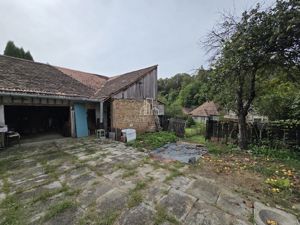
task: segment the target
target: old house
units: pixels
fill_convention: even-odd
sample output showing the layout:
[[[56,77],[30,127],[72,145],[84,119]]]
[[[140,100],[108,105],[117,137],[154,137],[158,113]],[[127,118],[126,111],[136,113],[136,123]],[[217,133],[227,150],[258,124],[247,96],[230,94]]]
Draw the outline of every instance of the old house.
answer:
[[[204,103],[190,112],[189,115],[193,118],[195,122],[205,122],[209,119],[214,120],[218,120],[220,114],[218,108],[219,108],[217,104],[216,104],[212,101],[208,101]]]
[[[156,100],[157,96],[157,65],[135,71],[112,77],[88,73],[31,61],[0,55],[0,125],[6,125],[9,130],[13,130],[18,132],[22,135],[31,135],[52,132],[56,132],[67,136],[80,137],[87,136],[94,133],[96,128],[103,128],[107,132],[125,128],[135,128],[137,132],[154,131],[157,126],[157,114],[161,113],[159,104]]]

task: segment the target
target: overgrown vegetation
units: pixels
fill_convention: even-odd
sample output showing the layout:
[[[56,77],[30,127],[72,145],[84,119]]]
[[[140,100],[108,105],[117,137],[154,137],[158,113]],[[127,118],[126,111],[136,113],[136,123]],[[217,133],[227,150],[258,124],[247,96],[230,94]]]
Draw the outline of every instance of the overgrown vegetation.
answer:
[[[134,189],[130,190],[128,203],[128,207],[130,208],[134,207],[138,205],[143,201],[143,197],[141,191],[142,190],[147,186],[147,180],[140,180],[136,185]]]
[[[179,225],[180,223],[175,217],[169,214],[165,208],[159,205],[157,205],[156,208],[156,212],[157,212],[154,220],[154,224],[157,225],[164,224],[162,223],[168,222],[175,225]]]
[[[175,134],[175,133],[165,131],[161,131],[159,132],[151,133],[147,133],[139,135],[138,135],[136,140],[131,142],[128,142],[127,145],[130,146],[137,148],[142,151],[147,150],[152,150],[156,148],[160,147],[168,143],[176,142],[177,138]]]
[[[76,205],[72,202],[67,200],[65,201],[64,201],[50,207],[48,211],[44,217],[45,222],[46,221],[54,217],[68,209],[73,207]]]
[[[191,171],[200,170],[208,170],[220,176],[233,177],[230,179],[246,179],[242,174],[247,171],[248,181],[250,175],[254,178],[259,178],[260,181],[259,188],[256,184],[253,188],[251,181],[247,183],[243,190],[247,190],[247,195],[255,194],[255,198],[259,197],[262,200],[274,204],[279,204],[287,210],[292,210],[293,204],[300,202],[300,173],[300,160],[299,156],[284,149],[271,149],[264,146],[251,146],[249,151],[245,152],[239,151],[235,145],[210,142],[206,142],[206,145],[210,153],[203,158],[196,167],[190,167]],[[300,215],[298,210],[294,210],[293,213]]]
[[[205,134],[206,126],[204,123],[199,123],[194,122],[194,124],[189,126],[185,128],[185,137],[188,137],[204,135]]]
[[[3,200],[0,205],[0,214],[1,218],[0,220],[2,225],[21,225],[26,224],[25,213],[24,215],[23,207],[24,207],[18,199],[13,195],[9,196],[7,196],[6,199]]]

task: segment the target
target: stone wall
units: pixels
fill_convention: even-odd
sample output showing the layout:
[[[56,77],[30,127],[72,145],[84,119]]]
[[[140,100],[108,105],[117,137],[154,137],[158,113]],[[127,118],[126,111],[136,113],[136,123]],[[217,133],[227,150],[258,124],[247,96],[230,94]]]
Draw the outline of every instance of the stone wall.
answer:
[[[142,100],[119,99],[114,99],[112,103],[112,109],[111,107],[112,113],[112,127],[122,129],[127,128],[131,128],[135,129],[139,133],[155,131],[155,119],[151,109],[150,110],[149,105],[146,101]]]

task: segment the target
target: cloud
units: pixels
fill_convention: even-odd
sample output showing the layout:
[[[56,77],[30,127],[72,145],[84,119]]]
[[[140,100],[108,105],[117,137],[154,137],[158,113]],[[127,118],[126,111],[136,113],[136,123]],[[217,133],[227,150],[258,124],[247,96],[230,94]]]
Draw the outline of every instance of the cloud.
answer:
[[[199,40],[207,33],[218,20],[220,11],[231,10],[235,7],[236,13],[239,13],[250,6],[254,5],[258,1],[250,0],[243,0],[234,2],[233,0],[212,0],[208,1],[200,0],[179,1],[173,0],[128,0],[124,1],[118,0],[88,0],[84,1],[76,0],[31,0],[25,1],[19,0],[0,1],[0,13],[1,17],[0,24],[1,29],[0,42],[0,49],[4,49],[6,42],[11,39],[19,46],[23,46],[25,50],[30,50],[35,60],[95,73],[110,75],[118,74],[159,63],[159,76],[170,76],[180,72],[191,72],[202,65],[207,65],[207,57],[199,44]],[[268,0],[267,4],[274,1]]]

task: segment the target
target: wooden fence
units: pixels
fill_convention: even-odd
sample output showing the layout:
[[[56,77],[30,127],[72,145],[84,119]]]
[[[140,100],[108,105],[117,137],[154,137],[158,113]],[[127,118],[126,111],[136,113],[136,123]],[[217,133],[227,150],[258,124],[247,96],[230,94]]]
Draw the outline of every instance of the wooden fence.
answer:
[[[172,118],[165,116],[161,116],[160,118],[160,122],[161,126],[164,131],[168,131],[175,132],[176,136],[180,137],[184,137],[185,133],[185,120],[176,118]]]
[[[279,146],[294,147],[300,147],[300,125],[289,126],[289,127],[277,124],[267,123],[247,123],[247,139],[248,143],[257,144],[266,144],[273,147]],[[232,142],[237,143],[238,135],[238,123],[233,121],[215,121],[209,120],[206,124],[206,139],[225,142]]]

